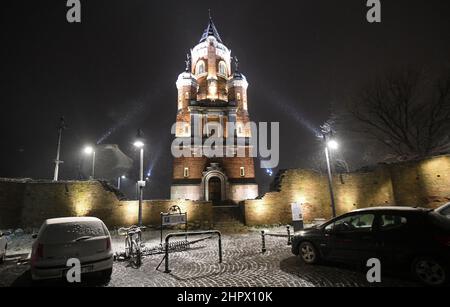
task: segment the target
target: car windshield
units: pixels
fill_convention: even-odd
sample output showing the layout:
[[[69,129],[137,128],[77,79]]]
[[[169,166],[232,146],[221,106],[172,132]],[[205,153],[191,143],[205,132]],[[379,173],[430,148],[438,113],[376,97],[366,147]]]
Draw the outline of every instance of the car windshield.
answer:
[[[72,242],[88,239],[94,237],[105,236],[107,235],[104,229],[102,223],[93,221],[89,222],[75,223],[77,222],[69,223],[55,224],[49,225],[45,228],[39,238],[42,243],[52,244]]]

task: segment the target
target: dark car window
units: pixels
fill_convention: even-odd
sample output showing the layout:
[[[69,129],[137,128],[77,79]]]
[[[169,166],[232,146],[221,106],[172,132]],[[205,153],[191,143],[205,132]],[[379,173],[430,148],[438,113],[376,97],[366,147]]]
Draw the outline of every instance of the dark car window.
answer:
[[[381,214],[380,225],[380,230],[389,230],[401,228],[407,224],[408,223],[408,219],[406,217],[397,215],[387,214],[383,214],[382,216]]]
[[[435,212],[432,212],[428,214],[428,218],[431,223],[439,228],[448,232],[450,232],[450,219],[447,218]]]
[[[441,214],[447,217],[450,217],[450,205],[449,205],[440,212]]]
[[[356,214],[358,215],[353,215],[342,218],[327,226],[325,229],[329,231],[338,232],[370,232],[372,229],[375,216],[374,214]]]

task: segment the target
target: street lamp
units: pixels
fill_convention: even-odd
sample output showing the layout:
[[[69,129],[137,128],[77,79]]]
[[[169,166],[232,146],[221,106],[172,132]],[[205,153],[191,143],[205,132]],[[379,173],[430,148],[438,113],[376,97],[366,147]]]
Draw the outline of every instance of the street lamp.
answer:
[[[330,190],[331,205],[333,217],[334,219],[336,216],[336,210],[334,193],[333,188],[333,181],[331,168],[330,161],[330,150],[337,150],[339,147],[339,145],[335,140],[331,139],[331,131],[327,132],[323,132],[323,138],[325,146],[325,153],[327,166],[328,176],[329,192]]]
[[[140,150],[140,173],[138,185],[139,191],[139,198],[138,219],[138,226],[142,226],[142,211],[143,191],[143,187],[144,189],[146,183],[144,180],[144,148],[145,144],[143,138],[143,134],[141,130],[139,128],[136,139],[133,145],[138,149]]]
[[[329,140],[327,144],[328,148],[332,150],[337,150],[339,148],[339,144],[334,140]]]
[[[91,175],[90,179],[93,180],[95,175],[95,164],[96,154],[95,149],[91,146],[86,146],[84,149],[84,153],[87,155],[92,155],[92,168]]]

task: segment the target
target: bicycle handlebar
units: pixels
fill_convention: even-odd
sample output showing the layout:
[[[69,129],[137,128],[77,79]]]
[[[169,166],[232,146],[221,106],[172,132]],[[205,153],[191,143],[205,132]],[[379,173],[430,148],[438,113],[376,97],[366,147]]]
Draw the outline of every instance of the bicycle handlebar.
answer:
[[[142,231],[147,229],[147,227],[143,226],[138,226],[134,225],[130,227],[127,227],[129,228],[123,227],[118,229],[118,234],[124,236],[131,234],[134,234]]]

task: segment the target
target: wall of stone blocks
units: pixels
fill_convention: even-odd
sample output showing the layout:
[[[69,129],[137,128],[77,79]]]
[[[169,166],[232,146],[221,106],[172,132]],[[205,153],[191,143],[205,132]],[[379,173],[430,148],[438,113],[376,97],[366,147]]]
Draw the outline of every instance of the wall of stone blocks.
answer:
[[[191,229],[209,229],[212,227],[213,219],[213,207],[211,202],[180,200],[152,200],[143,202],[143,224],[146,225],[159,226],[161,221],[161,212],[168,212],[169,208],[177,204],[181,209],[182,212],[187,212],[188,226]],[[122,225],[129,226],[137,223],[138,215],[138,201],[123,201],[113,208],[111,216],[105,219],[108,225]]]
[[[0,229],[7,229],[16,227],[20,222],[20,217],[22,210],[24,193],[25,185],[28,180],[22,180],[0,179]]]
[[[450,201],[450,154],[417,161],[391,164],[381,164],[372,171],[368,172],[355,172],[333,176],[333,187],[335,192],[336,210],[338,215],[361,208],[380,206],[417,206],[435,208]],[[279,192],[272,192],[268,193],[258,200],[248,200],[244,202],[245,221],[248,226],[261,225],[286,224],[291,222],[291,203],[298,202],[303,204],[303,213],[305,221],[309,222],[316,218],[330,218],[332,214],[328,183],[326,175],[307,170],[294,170],[286,171],[281,180],[281,188]]]
[[[71,181],[54,183],[50,181],[12,181],[0,180],[0,229],[19,228],[38,228],[44,220],[51,218],[77,216],[90,216],[97,217],[104,221],[108,227],[130,226],[137,223],[138,201],[120,201],[114,190],[97,181]],[[191,228],[210,227],[212,222],[212,204],[208,202],[200,202],[180,200],[152,200],[143,202],[143,223],[148,226],[158,226],[160,222],[160,212],[167,212],[172,205],[179,205],[182,210],[188,212],[188,219]]]

